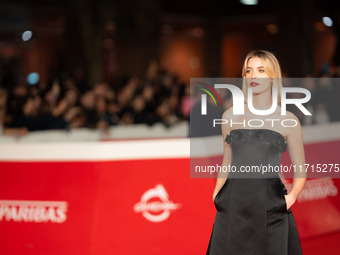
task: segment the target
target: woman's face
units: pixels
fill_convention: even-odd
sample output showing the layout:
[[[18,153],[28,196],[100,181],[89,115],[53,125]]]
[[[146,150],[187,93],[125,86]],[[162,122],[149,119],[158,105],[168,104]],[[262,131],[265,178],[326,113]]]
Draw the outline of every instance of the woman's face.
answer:
[[[253,94],[259,94],[269,89],[271,89],[271,81],[270,77],[266,72],[264,68],[263,61],[261,58],[257,57],[253,57],[248,60],[247,68],[246,71],[246,75],[245,75],[247,87],[252,87],[252,90]]]

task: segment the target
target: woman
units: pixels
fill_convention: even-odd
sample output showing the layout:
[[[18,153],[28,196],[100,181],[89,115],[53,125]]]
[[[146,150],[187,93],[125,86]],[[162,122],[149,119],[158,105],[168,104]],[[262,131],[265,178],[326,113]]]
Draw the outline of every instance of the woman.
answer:
[[[303,188],[306,181],[306,172],[303,166],[299,172],[294,173],[294,181],[291,189],[288,193],[277,172],[264,174],[231,171],[225,175],[219,174],[213,194],[213,200],[217,211],[209,244],[206,255],[291,255],[302,254],[299,236],[291,208]],[[280,166],[281,155],[288,145],[289,153],[292,165],[304,166],[305,160],[301,126],[296,116],[290,112],[285,115],[281,115],[281,109],[278,104],[274,113],[267,115],[255,115],[248,108],[247,98],[248,88],[252,87],[252,104],[256,110],[270,109],[272,105],[272,87],[276,88],[278,103],[281,99],[281,71],[278,61],[272,53],[264,50],[257,50],[249,53],[246,57],[242,71],[243,81],[243,91],[246,103],[243,115],[233,115],[232,107],[225,112],[221,118],[231,120],[239,125],[232,125],[226,124],[222,125],[222,130],[224,142],[224,153],[222,166],[231,166],[239,170],[246,167],[267,165]],[[283,127],[280,122],[285,119],[292,119],[298,124],[294,127]],[[251,119],[263,120],[263,126],[256,128],[247,125]],[[264,121],[267,119],[278,119],[281,121]]]

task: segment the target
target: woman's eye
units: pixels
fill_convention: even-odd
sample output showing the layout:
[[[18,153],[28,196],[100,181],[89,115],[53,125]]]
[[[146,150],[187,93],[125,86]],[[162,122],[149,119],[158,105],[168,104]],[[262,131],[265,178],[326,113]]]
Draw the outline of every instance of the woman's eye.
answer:
[[[252,70],[247,70],[246,73],[250,73],[251,71]]]
[[[259,72],[261,72],[261,73],[265,71],[262,69],[260,69]]]

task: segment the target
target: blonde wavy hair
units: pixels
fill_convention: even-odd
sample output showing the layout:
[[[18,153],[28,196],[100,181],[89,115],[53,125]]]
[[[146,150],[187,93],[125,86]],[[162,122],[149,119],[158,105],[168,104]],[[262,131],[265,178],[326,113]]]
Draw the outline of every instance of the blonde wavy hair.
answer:
[[[243,80],[242,90],[244,94],[245,102],[247,102],[248,96],[247,91],[248,93],[248,90],[245,77],[247,69],[247,65],[249,60],[254,57],[258,57],[262,59],[263,63],[264,70],[273,81],[272,86],[277,88],[278,96],[278,103],[281,102],[282,77],[281,69],[280,66],[279,62],[273,53],[270,52],[265,50],[254,50],[247,54],[244,63],[242,70],[242,74]]]

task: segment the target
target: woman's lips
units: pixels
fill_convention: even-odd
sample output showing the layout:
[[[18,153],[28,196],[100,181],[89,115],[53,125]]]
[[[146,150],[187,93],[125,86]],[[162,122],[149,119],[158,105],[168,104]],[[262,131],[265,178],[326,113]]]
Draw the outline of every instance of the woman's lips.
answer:
[[[253,82],[252,83],[251,81],[250,86],[254,87],[258,85],[259,85],[259,83]]]

